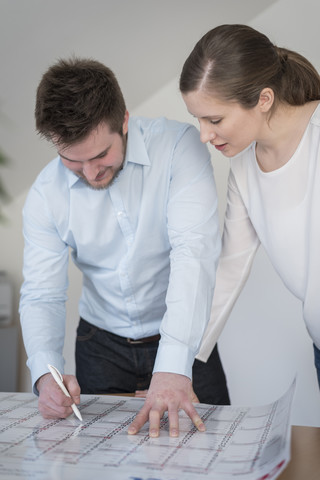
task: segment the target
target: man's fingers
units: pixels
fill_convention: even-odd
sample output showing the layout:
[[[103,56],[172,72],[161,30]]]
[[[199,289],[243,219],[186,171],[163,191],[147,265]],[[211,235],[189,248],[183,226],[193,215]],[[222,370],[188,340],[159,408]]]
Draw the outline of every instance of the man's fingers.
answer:
[[[165,411],[168,410],[169,430],[170,436],[175,437],[179,435],[179,409],[183,409],[190,418],[199,431],[205,431],[205,426],[194,406],[192,402],[199,401],[193,390],[191,380],[187,377],[183,375],[164,372],[156,372],[153,375],[147,395],[145,404],[129,427],[128,434],[136,434],[149,419],[149,433],[150,437],[158,437],[160,429],[160,421]],[[136,395],[142,394],[139,390]]]
[[[160,424],[160,419],[162,418],[164,411],[163,409],[159,409],[158,408],[150,410],[149,415],[149,436],[153,438],[157,437],[159,436]]]
[[[70,414],[71,416],[72,411],[71,407],[57,404],[49,398],[46,402],[41,401],[39,398],[38,407],[41,414],[44,418],[67,418]]]
[[[198,430],[204,432],[206,429],[205,425],[202,420],[200,416],[197,413],[192,419],[192,420],[194,424]]]
[[[160,421],[166,408],[151,408],[144,406],[137,415],[128,428],[128,434],[133,435],[137,433],[149,419],[149,433],[150,437],[155,438],[159,436],[160,426]],[[176,438],[179,434],[179,420],[178,409],[176,407],[168,409],[169,427],[169,435]],[[205,425],[193,405],[188,403],[184,408],[185,411],[199,431],[206,431]]]
[[[161,403],[157,402],[155,406],[151,407],[150,405],[146,404],[144,405],[128,428],[128,434],[136,434],[143,426],[149,420],[149,435],[154,438],[159,436],[160,425],[160,421],[166,409]]]
[[[177,437],[179,434],[179,417],[177,408],[173,407],[175,408],[169,409],[171,408],[168,409],[169,429],[169,435],[172,437]]]
[[[184,406],[184,409],[188,416],[189,416],[193,423],[199,431],[205,431],[206,429],[205,425],[202,420],[201,418],[192,404],[189,403]]]
[[[194,403],[200,403],[200,402],[197,396],[193,390],[192,389],[191,396],[191,402]]]
[[[133,421],[129,426],[128,430],[128,434],[133,435],[137,433],[148,420],[148,417],[150,408],[147,407],[149,406],[144,405],[140,411],[138,413]]]
[[[80,404],[80,388],[75,377],[71,375],[63,375],[64,382],[69,390],[71,395],[71,397],[66,396],[62,391],[53,378],[51,374],[45,374],[38,380],[37,385],[39,392],[39,397],[38,406],[40,412],[44,418],[65,418],[72,414],[72,410],[71,406],[73,402]],[[73,394],[75,398],[72,398]]]
[[[146,390],[136,390],[135,393],[135,397],[142,398],[146,398],[148,392],[147,388]]]

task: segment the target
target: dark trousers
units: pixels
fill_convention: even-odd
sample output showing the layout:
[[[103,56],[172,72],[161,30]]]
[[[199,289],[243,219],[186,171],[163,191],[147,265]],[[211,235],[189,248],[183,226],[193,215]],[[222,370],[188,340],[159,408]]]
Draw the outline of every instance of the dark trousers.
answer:
[[[319,387],[320,389],[320,351],[316,346],[315,344],[313,345],[314,349],[315,366],[316,368],[318,381]]]
[[[77,331],[76,348],[76,375],[83,394],[126,393],[132,393],[138,390],[148,389],[151,380],[154,363],[158,347],[158,341],[136,344],[131,344],[124,338],[96,327],[81,318]],[[193,388],[201,403],[216,405],[229,405],[230,403],[226,379],[217,348],[216,346],[206,364],[196,359],[193,368]]]

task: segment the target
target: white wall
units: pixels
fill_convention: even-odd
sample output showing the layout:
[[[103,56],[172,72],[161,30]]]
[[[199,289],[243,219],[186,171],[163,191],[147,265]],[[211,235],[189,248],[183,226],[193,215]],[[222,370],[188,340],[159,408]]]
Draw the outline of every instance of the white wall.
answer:
[[[286,291],[261,250],[258,254],[248,282],[240,298],[220,339],[220,351],[228,378],[232,403],[252,405],[272,401],[285,390],[297,372],[297,387],[293,408],[292,422],[296,424],[315,425],[320,426],[320,398],[313,365],[312,344],[305,330],[301,315],[301,307],[298,301]],[[318,42],[314,43],[314,34],[318,29],[318,19],[320,15],[320,5],[317,0],[294,1],[290,0],[280,0],[252,22],[252,26],[262,30],[280,45],[295,49],[306,55],[319,69]],[[10,272],[11,279],[17,287],[21,284],[22,256],[21,209],[25,196],[25,192],[8,208],[7,213],[11,222],[7,227],[0,226],[0,235],[2,250],[11,252],[9,257],[3,258],[2,266]],[[187,113],[178,91],[178,79],[177,77],[131,113],[149,116],[164,115],[184,121],[193,121]],[[67,321],[67,338],[64,351],[66,362],[66,372],[74,372],[74,345],[75,329],[78,321],[77,300],[80,291],[81,279],[79,274],[71,264],[70,269],[70,284]],[[225,206],[226,182],[228,171],[228,160],[217,153],[213,153],[212,157],[215,170],[220,206],[220,215],[222,220]],[[22,346],[20,362],[20,391],[30,391],[30,380],[29,373],[25,366],[25,354]],[[15,297],[15,321],[17,321],[17,300],[18,293],[16,288]]]

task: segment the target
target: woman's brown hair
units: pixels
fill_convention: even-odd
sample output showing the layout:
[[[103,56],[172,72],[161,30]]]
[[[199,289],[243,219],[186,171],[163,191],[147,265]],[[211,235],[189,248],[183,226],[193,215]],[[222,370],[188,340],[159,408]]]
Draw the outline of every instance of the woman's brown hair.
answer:
[[[303,56],[293,51],[275,46],[267,36],[248,26],[236,24],[218,26],[205,34],[197,43],[184,64],[180,78],[180,91],[185,94],[193,91],[202,90],[209,94],[217,95],[224,99],[238,102],[245,108],[250,109],[256,105],[262,88],[269,87],[275,92],[275,103],[284,102],[293,105],[302,105],[310,101],[320,99],[320,78],[318,73],[311,63]]]

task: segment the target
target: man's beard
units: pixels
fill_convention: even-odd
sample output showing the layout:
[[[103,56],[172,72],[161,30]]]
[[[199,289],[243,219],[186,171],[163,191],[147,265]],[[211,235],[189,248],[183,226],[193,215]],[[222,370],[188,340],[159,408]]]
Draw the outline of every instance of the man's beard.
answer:
[[[112,177],[107,184],[97,185],[96,186],[89,183],[87,179],[83,176],[81,174],[77,174],[77,175],[82,181],[85,185],[93,190],[100,191],[98,190],[103,190],[109,188],[114,182],[119,175],[123,168],[125,159],[123,161],[120,167],[117,168],[114,173]]]
[[[121,164],[114,172],[112,178],[106,183],[108,184],[97,185],[95,186],[90,184],[86,178],[81,174],[76,173],[78,177],[82,180],[84,184],[93,190],[99,191],[100,190],[104,190],[108,188],[112,185],[119,175],[120,173],[123,169],[125,161],[127,142],[127,135],[122,135],[122,141],[123,147],[122,151],[123,155],[123,160]]]

